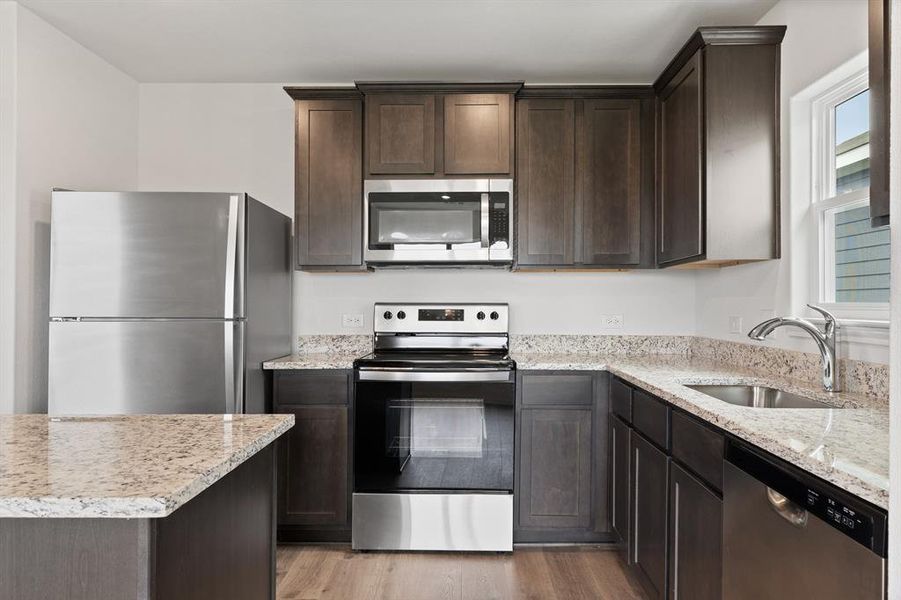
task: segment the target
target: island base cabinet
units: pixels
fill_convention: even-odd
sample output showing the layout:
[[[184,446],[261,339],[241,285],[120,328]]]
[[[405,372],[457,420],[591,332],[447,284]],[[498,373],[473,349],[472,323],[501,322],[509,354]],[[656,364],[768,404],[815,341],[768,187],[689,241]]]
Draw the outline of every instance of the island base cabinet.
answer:
[[[71,600],[238,600],[275,598],[275,560],[274,515],[275,465],[273,448],[271,444],[167,517],[157,519],[137,518],[0,518],[0,599],[41,600],[60,598]]]
[[[651,599],[665,599],[667,573],[667,501],[669,465],[669,457],[662,451],[632,430],[630,438],[632,525],[631,561],[638,577]]]

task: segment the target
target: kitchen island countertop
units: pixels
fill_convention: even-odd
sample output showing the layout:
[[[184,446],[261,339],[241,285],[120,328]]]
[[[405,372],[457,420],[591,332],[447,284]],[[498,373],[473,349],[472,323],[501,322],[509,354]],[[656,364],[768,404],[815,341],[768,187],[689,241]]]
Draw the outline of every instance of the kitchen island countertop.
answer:
[[[0,517],[11,518],[45,517],[62,518],[151,518],[166,517],[221,479],[293,426],[294,415],[170,415],[70,416],[29,415],[0,415]]]

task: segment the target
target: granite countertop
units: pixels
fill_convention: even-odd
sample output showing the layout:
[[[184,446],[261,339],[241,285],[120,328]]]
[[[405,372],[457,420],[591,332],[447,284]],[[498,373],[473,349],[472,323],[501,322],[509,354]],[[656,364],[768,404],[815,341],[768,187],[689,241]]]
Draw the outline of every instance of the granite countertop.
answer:
[[[149,415],[66,417],[30,414],[26,415],[0,415],[0,517],[135,518],[166,517],[294,426],[294,415]]]
[[[696,416],[884,509],[888,510],[889,486],[889,430],[888,407],[874,402],[866,396],[848,393],[829,394],[814,386],[778,376],[765,376],[737,366],[706,359],[670,355],[628,356],[613,356],[578,354],[518,354],[513,355],[519,370],[606,370]],[[735,406],[686,387],[685,384],[724,384],[728,383],[761,384],[817,399],[836,407],[819,409],[766,409]]]
[[[352,353],[342,352],[328,353],[324,351],[314,353],[303,353],[290,355],[264,362],[262,367],[266,370],[288,370],[321,369],[352,369],[354,360],[367,353],[363,352]]]
[[[513,352],[519,370],[606,370],[696,416],[884,509],[888,508],[889,437],[887,404],[875,402],[867,396],[848,393],[827,394],[816,386],[775,374],[766,375],[732,364],[680,354],[671,355],[659,354],[632,356],[617,354],[573,353],[566,354]],[[684,384],[744,383],[765,385],[815,398],[836,407],[820,409],[761,409],[731,405],[689,388]],[[290,355],[264,364],[265,369],[349,369],[360,353],[339,352]]]

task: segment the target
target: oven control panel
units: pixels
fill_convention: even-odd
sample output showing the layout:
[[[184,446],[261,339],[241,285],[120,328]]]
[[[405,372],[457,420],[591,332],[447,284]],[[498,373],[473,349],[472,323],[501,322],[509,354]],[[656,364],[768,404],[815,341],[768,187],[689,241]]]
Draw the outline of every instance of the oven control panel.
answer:
[[[509,306],[505,303],[453,304],[421,304],[377,303],[374,308],[374,333],[407,333],[411,334],[446,333],[473,334],[508,334]]]

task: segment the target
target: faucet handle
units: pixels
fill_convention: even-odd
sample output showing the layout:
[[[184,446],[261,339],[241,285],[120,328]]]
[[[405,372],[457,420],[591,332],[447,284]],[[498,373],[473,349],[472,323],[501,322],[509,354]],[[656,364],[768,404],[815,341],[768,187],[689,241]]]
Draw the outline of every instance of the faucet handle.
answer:
[[[832,313],[820,307],[808,303],[807,306],[811,309],[821,314],[826,319],[825,330],[825,334],[828,338],[834,335],[837,324],[837,320]]]

